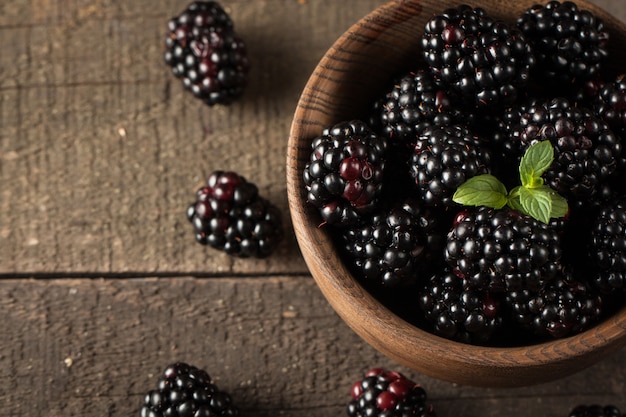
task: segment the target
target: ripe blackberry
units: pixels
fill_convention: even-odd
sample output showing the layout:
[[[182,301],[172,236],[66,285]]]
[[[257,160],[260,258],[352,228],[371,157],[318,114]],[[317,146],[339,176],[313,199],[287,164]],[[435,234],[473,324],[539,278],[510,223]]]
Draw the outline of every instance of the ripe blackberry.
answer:
[[[502,325],[502,316],[500,311],[498,295],[493,294],[486,290],[467,288],[463,279],[447,269],[440,273],[434,274],[421,288],[419,300],[420,307],[427,321],[432,325],[433,333],[449,339],[472,344],[485,344],[489,342],[494,334]]]
[[[277,246],[282,238],[282,229],[281,216],[279,210],[267,200],[259,196],[257,186],[235,172],[221,171],[215,171],[209,175],[206,185],[198,190],[196,194],[196,201],[187,207],[187,219],[192,223],[197,241],[202,244],[224,251],[228,254],[244,258],[249,257],[256,257],[261,258],[269,256]]]
[[[623,135],[626,131],[626,74],[621,74],[611,81],[603,83],[599,88],[591,103],[593,110],[617,133]]]
[[[578,405],[573,408],[569,413],[568,417],[623,417],[623,416],[619,408],[613,405],[606,405],[593,404],[589,405]]]
[[[511,310],[512,318],[525,329],[539,336],[550,336],[554,338],[559,338],[581,332],[587,329],[597,322],[603,312],[603,301],[601,296],[590,288],[585,281],[575,278],[572,272],[565,271],[553,281],[538,289],[526,289],[511,291],[506,294],[506,302]]]
[[[169,20],[168,31],[165,41],[166,50],[164,56],[165,63],[172,68],[172,72],[176,77],[181,78],[184,86],[205,103],[210,106],[217,104],[227,105],[242,95],[246,85],[250,66],[245,44],[241,38],[236,34],[232,20],[219,4],[213,1],[197,1],[192,3],[179,15]]]
[[[378,368],[374,368],[365,373],[364,378],[354,383],[351,390],[351,399],[347,406],[348,417],[437,417],[432,404],[427,404],[427,393],[423,387],[397,372],[393,372]]]
[[[601,79],[595,79],[586,83],[582,90],[581,94],[589,108],[605,122],[613,132],[623,140],[626,136],[626,74],[621,74],[609,81],[604,81]],[[626,172],[626,155],[622,146],[622,152],[617,167],[618,175]],[[625,191],[623,178],[615,178],[612,185],[621,191]]]
[[[519,161],[524,151],[535,141],[549,140],[554,146],[554,162],[544,174],[545,183],[567,199],[570,205],[576,207],[592,202],[603,192],[604,182],[617,170],[622,148],[621,139],[610,130],[607,124],[593,114],[589,109],[577,107],[564,98],[555,98],[533,106],[521,115],[518,126],[513,128],[503,149],[511,160]],[[516,167],[518,164],[509,164]]]
[[[456,104],[456,98],[448,92],[437,86],[432,74],[427,70],[419,69],[402,76],[385,95],[374,110],[377,114],[379,119],[378,123],[381,127],[382,136],[390,138],[392,143],[398,142],[404,144],[413,142],[425,127],[432,125],[448,125],[463,119],[463,112]]]
[[[430,206],[452,206],[457,204],[452,201],[452,196],[458,187],[471,177],[481,174],[490,173],[491,152],[488,146],[463,125],[457,124],[448,126],[432,126],[424,129],[415,142],[414,149],[409,165],[411,175],[414,180],[418,193],[425,203]]]
[[[554,279],[561,266],[561,245],[559,232],[550,226],[514,210],[506,209],[496,210],[482,206],[464,210],[458,214],[448,235],[445,251],[445,259],[448,265],[455,274],[465,280],[466,287],[496,291],[513,291],[521,289],[539,289]]]
[[[424,59],[439,84],[454,92],[473,108],[483,109],[512,103],[518,98],[518,91],[528,84],[530,70],[535,60],[530,46],[520,30],[501,21],[494,20],[481,8],[473,8],[467,5],[461,5],[455,8],[446,9],[442,14],[434,16],[426,23],[424,33],[421,41]]]
[[[328,224],[341,225],[355,224],[362,216],[371,212],[376,205],[382,189],[387,146],[386,141],[373,132],[364,121],[355,120],[341,122],[323,130],[322,135],[312,139],[310,159],[305,166],[303,173],[308,202],[318,209],[324,222]]]
[[[239,410],[232,402],[230,395],[224,391],[220,391],[211,378],[205,371],[182,362],[177,362],[166,367],[155,389],[151,390],[145,395],[140,417],[235,417],[239,415]]]
[[[622,198],[604,206],[600,209],[593,222],[591,230],[591,243],[588,251],[593,265],[591,280],[595,286],[605,293],[617,291],[621,292],[626,291],[626,200]]]
[[[443,241],[443,236],[439,231],[438,221],[430,210],[425,210],[417,200],[409,199],[400,204],[395,204],[388,210],[380,209],[372,216],[371,220],[361,225],[346,228],[340,232],[340,243],[343,257],[358,279],[365,283],[390,288],[414,284],[434,263]]]
[[[590,12],[585,10],[580,10],[576,4],[570,1],[550,1],[544,5],[536,5],[528,9],[518,17],[516,24],[531,45],[536,59],[535,75],[537,80],[546,80],[553,89],[554,83],[568,85],[579,83],[598,75],[608,53],[606,49],[609,35],[602,21]]]

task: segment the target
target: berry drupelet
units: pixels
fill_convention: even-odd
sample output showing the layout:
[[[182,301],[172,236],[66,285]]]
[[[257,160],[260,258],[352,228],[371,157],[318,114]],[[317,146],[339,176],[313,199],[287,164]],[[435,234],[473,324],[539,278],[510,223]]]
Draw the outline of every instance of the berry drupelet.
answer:
[[[481,8],[473,8],[467,5],[461,5],[455,8],[446,9],[442,14],[432,17],[426,24],[421,42],[424,59],[439,84],[459,95],[470,108],[482,109],[511,104],[517,99],[520,90],[528,84],[530,70],[534,64],[535,60],[531,47],[520,30],[501,21],[494,20]]]
[[[188,220],[192,223],[197,241],[202,244],[224,251],[229,254],[240,257],[256,257],[261,258],[269,256],[278,245],[282,238],[282,225],[280,212],[274,205],[259,195],[257,186],[236,173],[231,171],[215,171],[209,175],[205,186],[197,190],[195,202],[188,206],[187,213]]]
[[[423,387],[397,372],[391,372],[377,367],[366,372],[363,379],[354,383],[351,390],[351,399],[347,407],[347,413],[349,417],[437,417],[432,405],[427,403],[427,393]]]
[[[538,290],[554,279],[561,268],[561,244],[559,232],[548,225],[516,211],[505,208],[498,210],[482,206],[465,209],[458,214],[448,235],[445,251],[445,259],[448,265],[455,274],[465,280],[465,287],[498,292],[526,289]]]
[[[415,182],[416,189],[426,205],[433,206],[452,206],[457,204],[452,201],[452,196],[458,187],[470,178],[480,174],[490,173],[491,158],[491,151],[484,141],[475,135],[464,125],[455,124],[447,126],[432,126],[423,130],[416,140],[409,165],[410,173]]]
[[[606,192],[603,187],[607,180],[617,169],[621,156],[622,146],[621,139],[598,117],[590,110],[583,107],[579,107],[564,98],[556,98],[546,101],[538,102],[528,108],[519,118],[519,123],[513,128],[507,138],[508,143],[500,144],[510,161],[519,161],[524,151],[533,143],[537,141],[549,140],[554,148],[554,161],[544,175],[545,183],[569,200],[570,206],[579,207],[587,204],[592,201],[601,202],[597,197]],[[510,167],[517,167],[516,163],[510,163]]]
[[[167,366],[158,382],[156,389],[150,391],[145,395],[143,405],[140,412],[140,417],[235,417],[239,416],[239,409],[233,404],[229,394],[219,390],[207,372],[196,367],[182,362],[178,362]]]
[[[618,407],[612,404],[606,405],[595,404],[587,405],[582,404],[574,407],[569,413],[568,417],[623,417],[623,415]]]
[[[516,24],[531,45],[536,58],[535,79],[560,84],[564,86],[581,83],[598,75],[603,63],[608,55],[607,46],[609,35],[602,21],[587,10],[580,10],[576,4],[570,1],[561,2],[557,1],[550,1],[544,5],[536,5],[526,10],[517,20]],[[549,85],[554,88],[553,84]]]
[[[605,293],[626,291],[626,199],[622,198],[606,204],[600,208],[592,223],[591,236],[591,241],[588,252],[592,265],[591,280],[595,286]]]
[[[197,1],[190,4],[180,15],[169,20],[168,31],[165,41],[166,50],[164,56],[165,63],[172,68],[173,74],[182,80],[184,86],[205,103],[210,106],[217,104],[227,105],[242,95],[246,85],[250,66],[245,44],[241,38],[236,34],[232,20],[219,4],[213,1]]]
[[[421,207],[420,202],[414,199],[408,199],[401,203],[395,204],[388,210],[378,210],[371,220],[355,227],[348,227],[340,231],[340,247],[344,259],[355,275],[360,281],[375,288],[380,286],[388,288],[403,287],[416,283],[436,261],[437,255],[442,247],[443,237],[439,230],[438,223],[432,212]]]
[[[312,140],[310,158],[303,171],[303,177],[307,193],[307,201],[318,209],[324,223],[342,226],[358,223],[362,217],[372,212],[378,201],[378,197],[382,190],[387,146],[386,141],[372,131],[364,121],[356,120],[341,122],[324,129],[321,135]]]
[[[448,270],[434,274],[421,288],[419,299],[420,307],[427,321],[431,324],[433,333],[446,338],[473,344],[487,344],[497,330],[501,328],[503,321],[499,305],[499,296],[486,290],[467,288],[464,280]]]

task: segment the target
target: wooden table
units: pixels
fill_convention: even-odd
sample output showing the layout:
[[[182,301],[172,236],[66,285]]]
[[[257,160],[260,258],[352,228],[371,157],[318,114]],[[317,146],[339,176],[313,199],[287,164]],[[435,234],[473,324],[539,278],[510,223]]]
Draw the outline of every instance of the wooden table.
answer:
[[[385,0],[236,0],[223,2],[248,46],[253,66],[249,87],[243,99],[229,107],[208,108],[186,92],[161,61],[165,21],[186,7],[186,1],[37,0],[4,2],[0,6],[0,282],[0,416],[137,416],[145,392],[153,387],[164,366],[181,359],[207,370],[247,416],[343,416],[351,384],[369,367],[380,366],[402,371],[425,386],[440,416],[564,416],[578,403],[616,404],[626,411],[624,351],[570,378],[526,388],[500,390],[460,386],[423,376],[398,366],[361,341],[333,312],[315,285],[299,253],[288,217],[284,164],[290,122],[300,92],[320,56],[346,28]],[[184,211],[208,173],[216,169],[233,169],[259,185],[260,191],[283,211],[287,237],[275,255],[265,260],[234,259],[195,243]],[[610,0],[593,0],[625,21],[626,3]]]

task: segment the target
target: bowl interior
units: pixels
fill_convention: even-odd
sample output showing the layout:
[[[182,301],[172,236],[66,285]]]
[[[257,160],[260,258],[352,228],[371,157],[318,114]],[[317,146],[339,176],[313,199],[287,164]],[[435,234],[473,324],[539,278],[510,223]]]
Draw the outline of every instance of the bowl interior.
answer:
[[[313,72],[300,97],[290,132],[287,160],[287,182],[289,202],[293,225],[304,259],[319,287],[333,308],[352,329],[376,349],[403,365],[433,377],[464,384],[496,387],[529,385],[559,378],[580,370],[621,347],[626,341],[626,308],[591,329],[578,335],[530,346],[503,348],[472,346],[443,339],[418,328],[399,317],[378,301],[359,284],[342,263],[325,228],[321,227],[318,213],[307,204],[302,173],[309,156],[311,140],[320,134],[323,128],[340,121],[366,117],[371,102],[385,90],[391,77],[402,72],[419,57],[419,42],[425,22],[433,15],[448,7],[445,2],[426,0],[391,1],[375,10],[348,29],[330,48]],[[609,30],[611,61],[605,68],[609,77],[626,71],[626,61],[621,52],[621,45],[626,45],[626,27],[602,9],[585,1],[576,1],[580,8],[591,11],[604,21]],[[535,4],[537,0],[482,0],[472,5],[484,8],[493,17],[510,22],[527,8]]]

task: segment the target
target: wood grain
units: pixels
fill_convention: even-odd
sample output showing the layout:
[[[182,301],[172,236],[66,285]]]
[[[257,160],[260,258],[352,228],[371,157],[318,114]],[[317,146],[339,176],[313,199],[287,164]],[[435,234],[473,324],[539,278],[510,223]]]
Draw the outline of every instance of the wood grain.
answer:
[[[313,280],[287,277],[199,279],[181,276],[169,278],[135,279],[4,279],[0,286],[1,336],[0,375],[5,381],[0,387],[1,415],[9,417],[39,416],[137,416],[144,393],[153,388],[163,367],[174,361],[183,360],[206,369],[221,388],[230,392],[246,416],[341,416],[349,397],[350,386],[369,368],[379,366],[400,371],[424,385],[440,416],[475,416],[524,415],[565,416],[572,404],[591,402],[613,403],[626,408],[623,397],[626,370],[623,364],[626,352],[622,352],[578,374],[555,382],[522,389],[482,389],[448,383],[416,373],[386,358],[357,337],[331,309]]]
[[[289,126],[302,87],[325,50],[349,25],[382,2],[373,0],[362,1],[340,9],[331,0],[303,2],[289,0],[224,2],[242,38],[247,41],[253,68],[246,96],[232,106],[208,108],[183,89],[181,82],[174,78],[161,59],[167,19],[182,11],[187,2],[120,2],[100,0],[91,2],[39,1],[0,5],[0,110],[0,274],[25,273],[160,273],[181,272],[199,274],[306,272],[290,227],[285,185],[285,158]],[[194,243],[193,232],[183,213],[208,173],[216,169],[234,169],[258,185],[262,194],[282,209],[287,237],[274,257],[261,261],[235,260]]]

